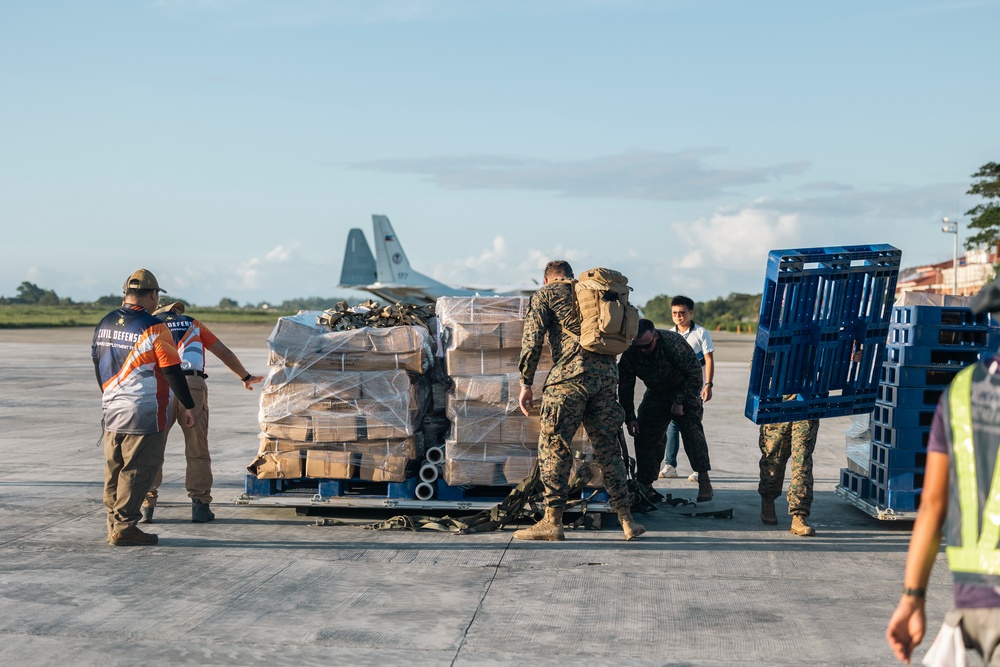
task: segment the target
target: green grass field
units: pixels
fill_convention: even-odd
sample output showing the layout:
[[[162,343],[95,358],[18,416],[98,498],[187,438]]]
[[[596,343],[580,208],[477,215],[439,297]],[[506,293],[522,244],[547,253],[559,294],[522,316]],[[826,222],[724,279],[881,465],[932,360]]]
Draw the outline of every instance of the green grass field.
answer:
[[[108,313],[109,309],[83,305],[65,306],[11,305],[0,305],[0,328],[28,328],[51,327],[94,326]],[[213,308],[193,308],[185,313],[200,320],[225,323],[274,323],[278,317],[292,315],[294,311],[283,311],[275,309],[261,310],[233,310]]]

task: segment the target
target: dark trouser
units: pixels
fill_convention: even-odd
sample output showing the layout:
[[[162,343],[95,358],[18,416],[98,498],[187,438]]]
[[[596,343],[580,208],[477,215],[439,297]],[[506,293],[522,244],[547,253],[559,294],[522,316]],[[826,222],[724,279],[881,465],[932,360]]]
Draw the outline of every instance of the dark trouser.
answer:
[[[702,424],[703,408],[699,400],[698,406],[684,406],[684,416],[671,416],[671,409],[677,395],[655,393],[647,389],[639,406],[637,413],[639,432],[635,439],[635,448],[637,469],[636,478],[641,483],[650,485],[657,480],[660,466],[665,451],[667,427],[673,420],[677,425],[681,435],[684,449],[693,470],[700,472],[708,472],[711,468],[706,438]]]
[[[104,436],[104,449],[106,462],[104,500],[107,511],[108,534],[117,533],[137,524],[141,516],[140,506],[153,481],[155,474],[163,464],[166,439],[166,432],[147,434],[123,434],[105,431]]]
[[[761,425],[758,444],[761,451],[759,493],[763,499],[774,500],[781,494],[787,461],[791,459],[791,479],[787,495],[789,515],[809,516],[813,497],[813,457],[820,420],[800,420],[800,421]]]
[[[618,438],[625,414],[617,400],[617,383],[614,377],[585,375],[545,387],[542,397],[541,412],[541,430],[538,447],[538,459],[546,508],[565,508],[573,459],[570,442],[582,423],[593,446],[594,458],[602,470],[605,487],[609,495],[609,507],[614,510],[630,507],[632,500],[628,489],[624,463]]]

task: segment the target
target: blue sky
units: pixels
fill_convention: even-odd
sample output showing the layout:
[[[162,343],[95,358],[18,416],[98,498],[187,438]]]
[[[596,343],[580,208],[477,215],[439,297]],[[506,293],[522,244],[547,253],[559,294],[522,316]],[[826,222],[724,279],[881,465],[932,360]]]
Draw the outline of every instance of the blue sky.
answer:
[[[356,226],[371,234],[371,213],[388,214],[415,268],[443,281],[478,285],[531,283],[549,258],[568,258],[579,271],[600,264],[628,274],[640,304],[658,294],[687,294],[698,300],[761,289],[769,249],[885,243],[902,248],[904,266],[949,260],[953,238],[939,231],[941,216],[961,217],[977,201],[964,195],[980,165],[1000,159],[996,121],[999,1],[784,2],[639,0],[356,0],[180,0],[93,2],[7,2],[0,4],[0,221],[4,227],[0,293],[11,297],[24,279],[79,301],[118,291],[125,277],[141,265],[154,271],[171,294],[207,306],[226,296],[244,302],[342,294],[338,282],[347,231]]]

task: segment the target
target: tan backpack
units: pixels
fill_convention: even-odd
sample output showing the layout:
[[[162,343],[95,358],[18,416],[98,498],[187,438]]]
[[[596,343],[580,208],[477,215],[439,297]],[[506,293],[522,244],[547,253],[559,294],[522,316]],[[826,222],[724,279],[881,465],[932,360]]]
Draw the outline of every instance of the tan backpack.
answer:
[[[606,355],[618,355],[628,349],[638,332],[639,312],[629,302],[630,287],[626,276],[614,270],[599,267],[584,272],[574,284],[574,291],[580,316],[580,337],[567,331],[585,350]]]

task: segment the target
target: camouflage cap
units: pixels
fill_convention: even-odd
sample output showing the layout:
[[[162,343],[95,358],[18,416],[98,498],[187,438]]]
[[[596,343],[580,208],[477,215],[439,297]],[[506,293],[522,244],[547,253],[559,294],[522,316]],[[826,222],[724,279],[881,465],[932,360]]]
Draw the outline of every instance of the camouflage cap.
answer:
[[[162,305],[153,312],[154,317],[171,311],[177,314],[183,314],[185,311],[185,306],[183,302],[177,301],[164,305]]]
[[[138,290],[151,289],[161,292],[166,292],[166,290],[160,288],[154,275],[146,269],[142,268],[132,273],[123,285],[123,292],[127,292],[130,289]]]
[[[1000,312],[1000,277],[981,289],[981,291],[972,298],[970,302],[970,306],[973,312],[978,314],[984,312],[995,313]]]

